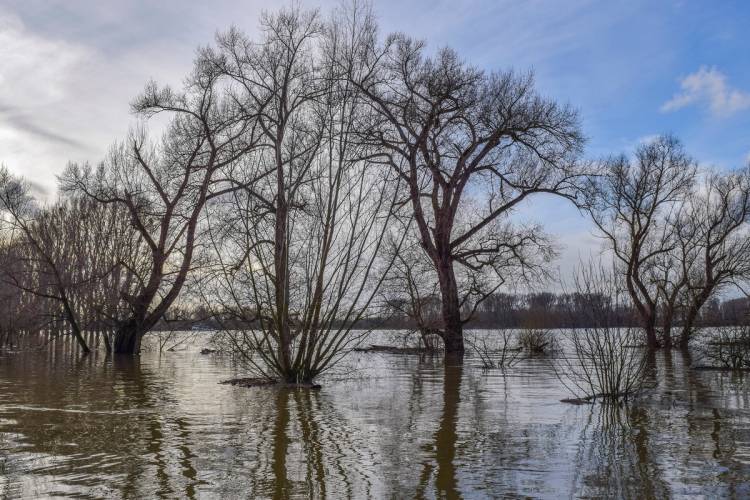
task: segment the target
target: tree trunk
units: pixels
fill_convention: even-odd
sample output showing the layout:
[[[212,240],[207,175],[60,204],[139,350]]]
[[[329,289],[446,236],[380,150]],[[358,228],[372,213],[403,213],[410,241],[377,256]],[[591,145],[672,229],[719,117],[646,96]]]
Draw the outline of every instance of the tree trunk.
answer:
[[[671,348],[672,346],[671,330],[672,326],[673,314],[670,309],[665,309],[663,324],[663,344],[665,348]]]
[[[638,279],[636,274],[632,267],[628,269],[626,277],[627,288],[637,312],[641,318],[642,324],[646,334],[646,344],[648,348],[656,348],[660,347],[656,334],[656,304],[649,297],[645,288]],[[639,293],[643,295],[643,301],[639,297]]]
[[[105,330],[99,332],[103,340],[105,346],[105,350],[108,354],[112,352],[112,348],[109,337],[109,330]]]
[[[644,324],[646,333],[646,343],[648,348],[657,348],[661,347],[661,346],[656,335],[656,316],[651,310],[647,310],[646,318],[645,316],[644,320]]]
[[[443,333],[443,337],[446,353],[460,353],[465,351],[460,307],[457,284],[450,255],[444,255],[440,260],[438,264],[438,275],[440,283],[442,303]]]
[[[699,305],[697,308],[694,304],[688,309],[687,315],[686,313],[685,323],[682,330],[680,338],[680,349],[687,349],[688,347],[692,332],[694,322],[697,317],[699,309]]]
[[[72,307],[65,291],[62,287],[58,290],[60,294],[58,300],[60,300],[62,304],[69,324],[70,324],[72,333],[82,350],[83,354],[88,354],[90,350],[82,335],[79,327]]]
[[[81,348],[82,352],[86,354],[90,353],[90,350],[81,332],[75,324],[71,328],[72,333]]]
[[[117,330],[115,334],[114,349],[114,354],[140,354],[140,349],[142,334],[139,330],[135,321],[132,320],[125,323],[120,327]]]
[[[700,309],[709,298],[713,290],[713,286],[705,286],[699,295],[694,298],[688,309],[680,340],[680,348],[687,349],[692,333],[693,325],[698,316]]]
[[[634,300],[637,311],[641,319],[642,325],[646,334],[646,346],[649,348],[658,348],[660,345],[656,336],[656,319],[655,308],[650,306],[645,306],[638,301]]]
[[[275,319],[278,338],[278,345],[277,360],[286,382],[299,382],[294,378],[299,374],[294,371],[292,364],[292,336],[289,319],[289,304],[290,288],[288,235],[289,209],[283,164],[281,153],[277,147],[277,190],[274,252],[275,282]]]

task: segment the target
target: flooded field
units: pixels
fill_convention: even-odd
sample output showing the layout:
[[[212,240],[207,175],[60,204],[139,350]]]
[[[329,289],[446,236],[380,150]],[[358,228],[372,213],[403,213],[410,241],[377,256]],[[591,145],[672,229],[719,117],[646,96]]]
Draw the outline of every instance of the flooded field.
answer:
[[[199,344],[185,350],[108,358],[101,351],[84,357],[68,348],[0,354],[0,498],[378,498],[388,499],[579,498],[750,498],[750,374],[690,370],[680,351],[659,351],[649,358],[649,376],[656,388],[629,406],[571,405],[558,401],[569,396],[547,361],[537,358],[524,359],[508,370],[485,370],[473,355],[445,364],[439,357],[354,352],[335,376],[323,378],[321,390],[232,387],[218,382],[245,374],[226,356],[201,354]]]

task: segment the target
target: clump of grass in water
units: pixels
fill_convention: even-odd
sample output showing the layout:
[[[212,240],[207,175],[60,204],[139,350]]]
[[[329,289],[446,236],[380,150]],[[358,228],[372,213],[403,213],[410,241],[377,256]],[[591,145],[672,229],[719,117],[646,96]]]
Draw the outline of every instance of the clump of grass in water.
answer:
[[[526,328],[521,330],[518,336],[519,345],[530,354],[535,355],[541,355],[550,354],[557,350],[557,343],[553,331],[549,329],[535,328]]]

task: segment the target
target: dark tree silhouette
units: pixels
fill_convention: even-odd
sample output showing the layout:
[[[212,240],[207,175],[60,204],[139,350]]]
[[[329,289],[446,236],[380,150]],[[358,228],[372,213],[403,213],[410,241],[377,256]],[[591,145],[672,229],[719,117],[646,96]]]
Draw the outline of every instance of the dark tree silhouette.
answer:
[[[652,348],[661,346],[656,334],[658,289],[650,279],[657,259],[673,251],[678,245],[673,226],[669,224],[670,216],[686,199],[692,192],[697,173],[697,164],[684,150],[678,139],[670,135],[664,135],[637,147],[633,161],[624,155],[607,158],[601,162],[602,175],[594,178],[586,191],[587,199],[586,207],[606,247],[612,251],[625,277],[625,284],[645,329],[647,345]]]
[[[61,177],[62,192],[84,194],[103,204],[118,204],[125,207],[131,222],[148,251],[148,271],[140,275],[134,290],[125,292],[128,314],[121,319],[116,329],[114,344],[115,353],[139,353],[142,338],[160,319],[177,298],[190,271],[201,227],[201,216],[207,201],[252,184],[257,178],[246,179],[239,185],[230,173],[255,146],[257,138],[254,129],[255,123],[237,110],[238,104],[228,96],[221,75],[199,58],[183,92],[178,92],[169,87],[159,88],[153,81],[147,85],[144,92],[131,104],[134,115],[147,119],[159,113],[168,113],[172,118],[160,141],[149,141],[145,127],[137,127],[124,142],[113,145],[107,157],[93,170],[89,165],[69,164]]]
[[[510,235],[499,222],[533,193],[551,193],[575,200],[582,169],[577,160],[585,141],[576,110],[543,97],[534,89],[532,74],[512,71],[485,73],[465,63],[452,48],[441,48],[434,57],[425,57],[425,43],[400,34],[390,35],[382,46],[377,41],[376,28],[362,20],[360,46],[342,56],[342,67],[371,105],[369,121],[360,124],[358,130],[372,149],[372,156],[392,168],[406,184],[408,199],[424,251],[435,269],[439,283],[442,313],[441,335],[447,352],[463,352],[463,326],[470,318],[462,316],[456,265],[482,272],[495,270],[501,278],[510,261],[526,275],[540,271],[537,251],[524,252],[528,246],[542,251],[548,241],[536,231],[519,228]],[[474,299],[479,302],[493,291],[491,286]],[[467,203],[472,196],[481,199],[481,203]]]

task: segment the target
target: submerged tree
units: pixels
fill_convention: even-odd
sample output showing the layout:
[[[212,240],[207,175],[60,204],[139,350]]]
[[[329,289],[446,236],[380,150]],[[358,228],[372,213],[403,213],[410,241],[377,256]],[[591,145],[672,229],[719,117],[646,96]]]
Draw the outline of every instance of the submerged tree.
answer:
[[[127,314],[120,319],[115,332],[114,353],[139,353],[142,337],[156,324],[177,298],[190,271],[201,227],[201,217],[206,203],[210,200],[251,184],[256,178],[246,179],[239,186],[230,173],[255,146],[254,122],[238,112],[238,105],[227,93],[220,74],[199,60],[181,93],[168,86],[160,88],[152,81],[132,104],[132,110],[137,117],[148,118],[160,113],[168,113],[172,117],[160,141],[149,140],[145,128],[136,128],[124,142],[113,145],[105,159],[93,170],[89,165],[69,164],[61,178],[61,190],[66,193],[84,194],[102,204],[115,204],[124,207],[131,223],[148,252],[148,270],[139,274],[132,288],[120,291],[127,305]]]
[[[49,206],[41,206],[29,195],[27,184],[2,172],[0,184],[0,196],[16,235],[10,242],[14,250],[5,257],[14,259],[15,265],[12,269],[10,262],[4,262],[4,282],[45,301],[46,305],[37,301],[35,305],[37,316],[44,316],[47,329],[60,330],[59,324],[65,324],[84,352],[89,352],[89,347],[84,339],[84,333],[96,331],[103,339],[106,349],[110,351],[109,332],[116,324],[124,309],[123,294],[132,289],[134,280],[143,272],[143,250],[123,208],[115,205],[103,205],[88,197],[64,197]]]
[[[658,313],[661,317],[662,336],[661,343],[664,347],[671,348],[674,343],[672,335],[672,329],[684,310],[684,299],[694,261],[698,258],[698,247],[696,235],[696,225],[691,222],[688,203],[680,204],[665,222],[665,226],[670,228],[671,234],[670,250],[654,256],[652,263],[647,267],[648,271],[646,280],[655,287]]]
[[[4,273],[4,281],[13,285],[25,292],[57,303],[61,307],[60,315],[68,324],[74,337],[84,353],[89,353],[90,349],[83,337],[77,305],[74,295],[75,291],[90,280],[90,277],[81,275],[83,270],[72,259],[80,253],[66,246],[72,241],[53,237],[50,231],[67,229],[49,223],[56,211],[42,211],[30,193],[30,184],[11,175],[3,166],[0,172],[0,205],[5,212],[9,214],[17,236],[15,243],[20,250],[17,254],[20,271]],[[51,312],[48,308],[47,315]]]
[[[750,219],[750,171],[746,170],[724,173],[713,170],[708,172],[704,187],[691,198],[687,219],[694,241],[695,250],[693,258],[687,258],[685,319],[680,339],[680,347],[687,348],[691,337],[694,324],[702,307],[712,297],[718,294],[730,284],[745,281],[750,277],[750,240],[748,232]]]
[[[303,11],[298,5],[261,17],[261,38],[256,43],[234,28],[218,38],[219,52],[205,51],[206,64],[212,64],[238,84],[233,99],[258,120],[263,146],[253,158],[259,169],[273,173],[258,183],[217,200],[210,212],[217,217],[211,232],[218,259],[217,272],[209,277],[206,302],[219,305],[217,311],[243,323],[244,329],[224,332],[233,348],[261,375],[291,382],[309,382],[332,365],[358,337],[351,332],[375,297],[389,263],[380,260],[380,248],[391,235],[391,209],[399,181],[378,165],[360,159],[363,155],[354,138],[354,119],[362,107],[356,90],[345,79],[335,78],[333,61],[345,35],[337,23],[323,24],[317,11]]]
[[[23,228],[33,215],[35,206],[30,196],[30,185],[19,178],[13,176],[5,166],[0,165],[0,351],[4,346],[12,348],[19,343],[22,333],[39,331],[46,325],[45,310],[49,305],[48,300],[30,293],[23,289],[28,277],[26,263],[29,257],[28,239]]]
[[[692,192],[697,173],[697,164],[683,149],[678,139],[670,135],[663,135],[649,142],[639,145],[632,160],[625,155],[608,158],[601,163],[603,175],[593,178],[587,190],[586,207],[607,249],[612,251],[625,278],[625,284],[645,330],[647,345],[652,348],[661,346],[656,334],[657,308],[659,291],[651,279],[658,259],[674,250],[679,245],[670,217]]]
[[[537,278],[544,264],[551,256],[547,239],[534,227],[512,227],[504,222],[523,200],[536,193],[551,193],[575,200],[582,171],[578,159],[585,141],[576,110],[541,96],[534,88],[532,74],[510,71],[485,73],[465,63],[452,48],[442,48],[432,57],[425,56],[426,44],[401,34],[390,35],[383,45],[378,43],[376,26],[366,11],[353,18],[359,34],[355,48],[340,53],[341,67],[366,98],[371,111],[359,121],[357,131],[373,149],[372,156],[394,171],[406,185],[406,194],[423,249],[439,281],[442,321],[440,333],[448,353],[464,351],[463,326],[470,318],[461,313],[467,296],[461,294],[457,266],[504,281],[507,271],[513,267],[521,278]],[[496,283],[472,298],[477,303],[483,301],[496,287]]]

